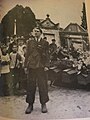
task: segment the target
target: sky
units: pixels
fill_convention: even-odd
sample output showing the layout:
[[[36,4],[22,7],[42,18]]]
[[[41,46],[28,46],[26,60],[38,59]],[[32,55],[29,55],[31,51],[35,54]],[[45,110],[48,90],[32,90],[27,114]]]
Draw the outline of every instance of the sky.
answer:
[[[37,19],[44,19],[46,18],[46,14],[49,14],[51,19],[54,23],[60,23],[60,27],[64,28],[70,23],[78,23],[79,25],[81,24],[82,8],[83,7],[82,4],[85,0],[0,0],[0,21],[7,12],[18,4],[21,5],[23,5],[25,7],[27,6],[31,8],[31,9],[34,13],[35,14]]]

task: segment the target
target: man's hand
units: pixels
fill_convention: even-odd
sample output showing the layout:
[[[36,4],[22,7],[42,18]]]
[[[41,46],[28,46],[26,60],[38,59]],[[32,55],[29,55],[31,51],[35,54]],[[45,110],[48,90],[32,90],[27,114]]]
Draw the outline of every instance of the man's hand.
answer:
[[[48,71],[49,70],[47,66],[46,68],[45,66],[44,71]]]

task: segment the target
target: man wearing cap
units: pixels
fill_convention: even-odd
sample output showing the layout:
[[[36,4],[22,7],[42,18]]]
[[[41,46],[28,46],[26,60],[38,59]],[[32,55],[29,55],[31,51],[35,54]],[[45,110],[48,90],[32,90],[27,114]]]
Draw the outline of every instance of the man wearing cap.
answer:
[[[49,46],[50,58],[51,60],[56,52],[57,48],[56,42],[55,44],[56,40],[54,39],[52,39],[52,42]]]
[[[47,43],[43,40],[42,35],[42,30],[39,28],[35,28],[33,32],[35,33],[35,37],[33,36],[31,36],[31,37],[27,44],[27,49],[25,61],[25,71],[27,70],[28,72],[27,77],[28,75],[27,90],[27,94],[26,101],[28,104],[28,106],[25,112],[26,114],[30,114],[31,113],[33,109],[33,105],[35,100],[36,84],[37,83],[39,91],[39,97],[41,105],[41,111],[42,113],[46,113],[47,112],[46,103],[49,101],[48,92],[47,80],[46,79],[45,70],[49,69],[47,68],[49,64],[48,65],[47,58],[48,56],[46,50],[44,43],[45,44]]]
[[[55,42],[57,41],[54,39],[52,39],[52,43],[49,45],[50,53],[52,54],[57,50],[57,46]]]

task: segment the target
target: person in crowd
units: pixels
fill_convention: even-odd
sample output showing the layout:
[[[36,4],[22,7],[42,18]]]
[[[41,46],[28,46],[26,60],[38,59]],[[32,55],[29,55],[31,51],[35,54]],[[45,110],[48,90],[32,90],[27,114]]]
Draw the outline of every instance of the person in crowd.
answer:
[[[58,58],[61,60],[67,57],[68,59],[69,57],[69,56],[66,51],[65,53],[62,47],[61,46],[58,52]]]
[[[79,53],[77,49],[76,50],[73,44],[73,43],[71,43],[70,50],[69,49],[70,56],[71,54],[74,59],[78,59],[79,55]]]
[[[52,42],[49,46],[50,54],[54,54],[52,53],[56,52],[57,48],[57,46],[55,42],[57,41],[54,39],[52,39]]]
[[[42,34],[43,34],[41,29],[40,28],[36,28],[32,31],[35,33],[35,37],[33,36],[30,37],[32,38],[28,41],[27,46],[27,50],[25,60],[25,71],[27,71],[28,80],[27,81],[27,94],[26,101],[28,104],[28,106],[25,112],[26,114],[30,114],[32,112],[33,108],[33,106],[35,99],[36,85],[38,85],[39,91],[39,97],[41,105],[41,109],[42,113],[47,113],[47,109],[46,104],[49,100],[48,91],[47,81],[45,71],[48,70],[48,66],[49,64],[45,62],[48,60],[46,60],[48,56],[47,55],[45,50],[47,49],[45,47],[44,49]]]
[[[10,36],[10,43],[14,42],[13,41],[13,36]]]
[[[17,37],[15,34],[13,37],[13,40],[9,45],[8,51],[9,53],[13,51],[12,49],[13,45],[14,44],[18,44]]]
[[[24,70],[24,69],[25,55],[24,57],[25,53],[25,51],[24,51],[26,46],[25,43],[25,39],[22,35],[18,40],[18,53],[21,57],[22,61],[22,66],[20,68],[20,73],[19,71],[20,75],[20,82],[21,80],[20,85],[20,89],[22,93],[24,91],[24,87],[23,89],[24,86],[25,81],[24,83],[25,80],[25,75],[26,77]],[[23,50],[23,48],[24,48],[24,49]]]
[[[22,65],[24,69],[25,56],[26,54],[26,45],[23,45],[22,49],[23,51],[23,57],[22,61],[23,59],[23,64]]]
[[[47,37],[44,37],[44,38],[40,40],[40,45],[43,45],[38,47],[40,47],[41,47],[40,53],[42,49],[42,55],[43,53],[42,57],[42,60],[46,62],[46,63],[50,63],[48,62],[49,60],[49,56],[50,58],[49,53],[49,42],[47,41]],[[47,57],[46,58],[46,56],[47,56]],[[40,49],[40,48],[39,48],[39,49]]]
[[[23,58],[24,54],[23,47],[25,45],[24,42],[24,38],[19,38],[18,41],[18,52]]]
[[[52,42],[49,46],[50,59],[51,61],[56,60],[56,58],[57,54],[56,56],[57,46],[55,42],[57,41],[54,39],[52,39]]]
[[[41,40],[43,47],[45,47],[49,52],[49,42],[47,41],[47,37],[45,37]]]
[[[10,78],[10,68],[9,70],[10,59],[9,54],[7,52],[7,46],[6,45],[2,45],[1,48],[1,53],[2,51],[1,57],[1,61],[0,59],[1,63],[1,71],[0,69],[1,73],[1,78],[0,82],[1,80],[0,84],[1,82],[0,91],[2,91],[1,94],[2,92],[2,96],[9,95],[13,94],[12,93],[12,82]]]
[[[20,55],[18,53],[18,48],[17,44],[13,44],[12,48],[12,52],[10,54],[10,68],[13,82],[13,91],[15,95],[17,92],[17,90],[20,86],[20,79],[21,75],[20,77],[20,71],[22,64],[22,59]]]
[[[18,52],[22,59],[22,60],[24,64],[25,58],[24,53],[25,55],[24,51],[25,52],[24,50],[26,46],[24,42],[25,39],[22,37],[18,39]],[[24,48],[24,49],[23,50],[23,48]]]

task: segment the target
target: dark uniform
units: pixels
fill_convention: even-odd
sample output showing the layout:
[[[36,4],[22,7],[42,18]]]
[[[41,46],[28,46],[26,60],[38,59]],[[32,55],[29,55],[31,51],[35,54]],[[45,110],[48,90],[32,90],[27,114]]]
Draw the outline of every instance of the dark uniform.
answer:
[[[55,43],[51,43],[49,46],[50,52],[52,55],[57,49],[57,45]]]
[[[46,77],[44,69],[44,67],[49,65],[48,62],[48,50],[47,52],[48,48],[47,50],[48,46],[48,42],[47,44],[42,38],[38,43],[35,39],[34,37],[33,40],[29,40],[27,44],[27,51],[25,59],[25,67],[28,68],[28,73],[27,77],[28,75],[27,89],[27,93],[26,102],[30,104],[33,104],[35,99],[36,85],[36,81],[39,89],[39,91],[40,103],[42,104],[46,104],[44,103],[48,102],[49,99],[48,94],[48,90]]]
[[[50,58],[51,61],[56,61],[57,59],[57,53],[56,55],[57,45],[55,43],[56,40],[54,39],[52,39],[52,42],[49,46]]]

